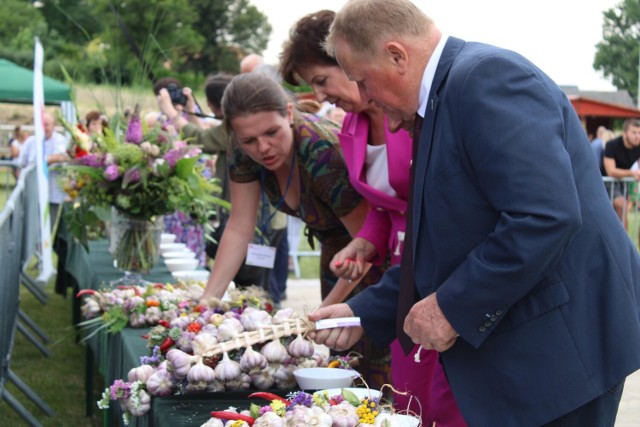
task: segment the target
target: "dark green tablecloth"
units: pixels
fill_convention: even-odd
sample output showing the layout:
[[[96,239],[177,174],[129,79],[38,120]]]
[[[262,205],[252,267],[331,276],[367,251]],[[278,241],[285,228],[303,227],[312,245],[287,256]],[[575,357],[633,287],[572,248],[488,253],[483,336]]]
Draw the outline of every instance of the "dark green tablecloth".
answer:
[[[212,410],[224,410],[230,406],[243,407],[248,406],[249,402],[245,397],[251,392],[234,392],[230,393],[210,393],[162,398],[153,397],[151,412],[145,417],[133,417],[130,425],[140,427],[155,426],[162,427],[185,426],[199,426],[208,420]],[[139,329],[127,328],[118,334],[99,333],[88,341],[87,364],[88,380],[95,358],[106,386],[110,385],[117,379],[126,379],[129,370],[140,365],[140,356],[147,355],[146,340],[140,337],[147,333],[149,329]],[[80,289],[97,289],[101,286],[122,277],[123,273],[114,267],[106,240],[93,241],[89,243],[89,253],[81,245],[69,238],[66,242],[66,258],[63,263],[66,280],[72,282],[62,284],[73,288],[74,294]],[[160,260],[148,275],[143,276],[146,280],[165,283],[175,281]],[[115,403],[104,415],[104,426],[123,425],[121,409]],[[97,408],[93,386],[89,380],[87,386],[87,412]],[[73,310],[78,311],[78,306]]]

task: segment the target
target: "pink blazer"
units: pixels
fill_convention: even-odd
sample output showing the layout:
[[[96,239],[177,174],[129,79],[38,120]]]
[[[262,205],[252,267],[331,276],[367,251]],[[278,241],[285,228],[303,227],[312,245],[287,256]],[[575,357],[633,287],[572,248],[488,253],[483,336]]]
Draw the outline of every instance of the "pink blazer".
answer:
[[[397,198],[390,196],[372,187],[367,184],[365,167],[369,126],[369,120],[367,115],[363,113],[349,113],[345,117],[341,131],[338,135],[348,170],[350,181],[354,188],[368,200],[372,208],[369,213],[362,228],[356,235],[373,243],[377,249],[377,256],[370,261],[377,263],[381,262],[387,255],[387,251],[391,251],[391,259],[392,265],[400,262],[400,256],[402,252],[403,236],[406,225],[406,214],[409,186],[412,149],[412,139],[408,132],[402,130],[392,134],[388,129],[385,118],[386,140],[388,156],[388,172],[390,184],[397,194]]]

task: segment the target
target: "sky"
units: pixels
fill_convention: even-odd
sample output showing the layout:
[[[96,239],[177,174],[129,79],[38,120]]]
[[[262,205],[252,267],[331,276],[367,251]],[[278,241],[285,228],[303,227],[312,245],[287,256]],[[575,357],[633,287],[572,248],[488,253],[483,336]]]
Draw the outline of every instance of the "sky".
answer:
[[[534,1],[512,0],[414,0],[415,4],[435,20],[436,24],[444,33],[470,41],[484,42],[516,51],[529,59],[553,79],[557,84],[578,86],[580,90],[610,91],[616,89],[611,83],[594,70],[592,66],[596,50],[595,46],[602,38],[603,11],[613,8],[623,0],[542,0]],[[252,4],[267,16],[273,28],[271,38],[267,50],[262,53],[267,63],[276,64],[284,41],[288,38],[289,29],[303,16],[321,9],[339,10],[346,0],[324,0],[320,2],[304,0],[251,0]]]

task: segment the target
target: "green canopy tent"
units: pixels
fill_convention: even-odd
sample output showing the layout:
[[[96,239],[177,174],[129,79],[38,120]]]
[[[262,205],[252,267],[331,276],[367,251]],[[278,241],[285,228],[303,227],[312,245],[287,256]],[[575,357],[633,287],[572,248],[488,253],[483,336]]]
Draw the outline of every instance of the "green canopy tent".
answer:
[[[33,70],[22,67],[8,60],[0,58],[0,103],[27,104],[33,104],[33,87],[34,75]],[[63,116],[69,123],[76,123],[76,112],[74,103],[71,100],[71,88],[66,84],[43,75],[44,101],[45,105],[59,105]]]
[[[33,101],[33,71],[29,69],[25,68],[5,59],[0,59],[0,102],[10,103],[31,104]],[[71,101],[70,87],[64,83],[43,75],[44,97],[46,105],[60,105],[66,101]]]

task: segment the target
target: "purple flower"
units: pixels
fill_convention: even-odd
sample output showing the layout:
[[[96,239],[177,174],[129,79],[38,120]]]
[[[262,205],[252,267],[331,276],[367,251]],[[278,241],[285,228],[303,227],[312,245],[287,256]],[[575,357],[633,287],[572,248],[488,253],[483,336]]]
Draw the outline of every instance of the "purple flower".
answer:
[[[268,412],[273,412],[273,409],[271,408],[272,407],[268,405],[266,406],[260,407],[259,412],[260,415],[263,415]]]
[[[158,365],[161,361],[162,357],[160,353],[160,349],[159,346],[154,346],[152,356],[141,356],[140,358],[140,362],[143,366],[145,364],[152,365]]]
[[[104,178],[109,181],[113,181],[117,179],[118,178],[120,174],[117,165],[113,164],[110,164],[105,170],[103,174]]]
[[[288,407],[292,407],[295,405],[300,405],[308,407],[311,407],[313,402],[313,396],[310,394],[301,391],[297,393],[290,399],[292,404]]]
[[[110,386],[110,392],[112,400],[125,399],[129,398],[130,394],[131,384],[120,379],[114,381],[113,385]]]
[[[102,164],[102,159],[98,156],[95,154],[89,154],[78,159],[78,163],[79,163],[86,166],[95,167],[100,167]]]
[[[130,143],[139,144],[142,142],[143,138],[142,128],[139,113],[134,112],[130,120],[127,128],[126,137],[126,141]]]
[[[141,176],[138,168],[133,168],[126,171],[125,171],[123,179],[123,185],[126,185],[125,186],[130,183],[134,183],[140,181]]]
[[[182,151],[177,149],[172,149],[165,154],[163,158],[165,159],[171,168],[175,167],[175,163],[182,158]]]

